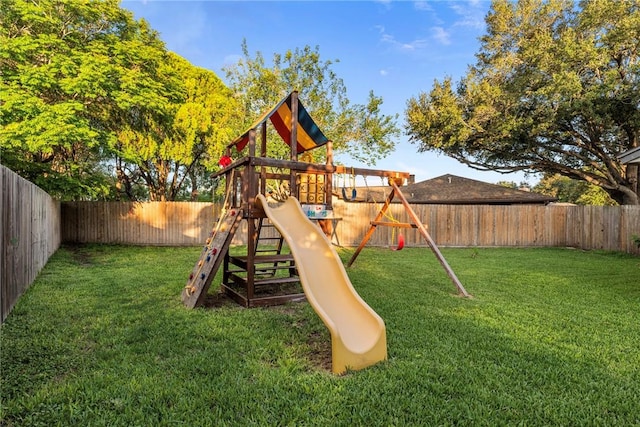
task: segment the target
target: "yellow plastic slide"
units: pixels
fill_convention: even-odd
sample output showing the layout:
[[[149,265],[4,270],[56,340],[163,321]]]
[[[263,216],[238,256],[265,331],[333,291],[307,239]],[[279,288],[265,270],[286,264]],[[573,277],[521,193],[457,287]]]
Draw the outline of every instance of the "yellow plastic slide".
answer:
[[[347,369],[358,370],[374,364],[387,358],[385,323],[380,316],[368,306],[356,292],[335,249],[321,230],[309,220],[302,210],[297,199],[292,197],[276,207],[270,207],[264,195],[257,195],[256,205],[262,206],[266,214],[288,243],[296,263],[301,283],[308,301],[330,331],[332,346],[332,372],[337,373],[344,373]]]

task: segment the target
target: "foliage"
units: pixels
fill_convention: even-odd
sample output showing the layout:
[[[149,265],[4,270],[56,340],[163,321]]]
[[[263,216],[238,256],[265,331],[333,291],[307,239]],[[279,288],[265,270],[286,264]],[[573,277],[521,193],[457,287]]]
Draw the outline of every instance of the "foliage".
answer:
[[[131,13],[120,8],[117,0],[52,1],[4,0],[0,12],[0,98],[0,142],[3,163],[55,196],[63,199],[114,198],[120,192],[131,199],[144,198],[162,200],[176,198],[187,176],[196,188],[205,170],[220,151],[220,140],[229,136],[230,93],[213,73],[193,67],[184,60],[168,52],[156,33],[143,21],[135,21]]]
[[[368,164],[373,164],[390,153],[395,148],[393,138],[400,134],[396,124],[397,116],[389,116],[382,114],[380,110],[383,100],[371,91],[366,104],[351,104],[343,81],[333,71],[332,66],[336,61],[323,61],[320,57],[319,46],[314,49],[308,46],[273,55],[272,64],[268,66],[262,53],[258,51],[252,59],[246,42],[242,42],[243,57],[238,63],[225,69],[228,84],[237,97],[241,99],[245,113],[245,129],[252,125],[254,120],[292,91],[297,90],[305,107],[328,138],[332,140],[335,152],[348,152],[351,156]],[[268,149],[271,156],[279,158],[288,158],[287,148],[276,135],[272,132]],[[313,153],[316,157],[320,153]]]
[[[181,305],[180,292],[200,249],[99,246],[61,247],[2,325],[0,361],[2,368],[0,423],[7,426],[94,425],[126,426],[140,425],[634,425],[640,422],[637,401],[640,379],[639,327],[638,258],[624,254],[556,249],[443,249],[443,253],[474,299],[457,298],[452,283],[427,248],[409,248],[395,255],[384,249],[365,249],[348,273],[359,294],[381,315],[387,326],[389,361],[342,376],[331,375],[324,361],[330,350],[329,334],[306,302],[250,311],[220,298],[216,307],[188,310]],[[340,252],[348,260],[351,249]]]
[[[54,195],[69,198],[85,198],[108,197],[109,176],[95,162],[104,158],[104,148],[111,137],[107,129],[106,118],[109,104],[106,98],[119,72],[118,65],[109,63],[113,46],[137,32],[130,17],[119,9],[115,1],[95,2],[64,2],[44,1],[36,3],[19,0],[5,0],[0,11],[0,99],[0,142],[3,163]]]
[[[611,199],[607,193],[599,187],[590,184],[584,181],[575,180],[559,174],[545,174],[538,184],[533,189],[535,192],[555,197],[561,202],[570,203],[581,205],[592,205],[607,206],[616,205],[617,203]]]
[[[632,238],[632,240],[637,247],[640,248],[640,236],[636,235],[633,235]]]
[[[499,181],[495,184],[506,188],[518,189],[518,185],[515,182],[511,181]]]
[[[114,148],[116,155],[116,172],[122,187],[130,199],[135,199],[132,189],[142,185],[148,187],[150,200],[173,200],[184,198],[185,184],[190,186],[190,198],[195,199],[208,171],[217,165],[217,161],[224,150],[224,144],[233,137],[233,117],[237,116],[230,92],[213,72],[192,65],[182,58],[172,53],[167,53],[158,58],[153,82],[164,84],[158,92],[170,97],[169,102],[150,108],[140,108],[138,104],[124,116],[116,132],[117,142]]]
[[[577,4],[569,0],[523,0],[519,1],[495,0],[486,18],[487,33],[482,39],[476,65],[471,67],[454,92],[451,77],[435,82],[429,93],[422,93],[408,101],[406,113],[406,129],[412,143],[417,144],[419,151],[437,150],[478,169],[505,172],[520,170],[562,175],[575,180],[581,180],[602,188],[618,203],[638,204],[638,165],[620,165],[617,155],[640,144],[640,21],[640,6],[634,0],[585,0]]]

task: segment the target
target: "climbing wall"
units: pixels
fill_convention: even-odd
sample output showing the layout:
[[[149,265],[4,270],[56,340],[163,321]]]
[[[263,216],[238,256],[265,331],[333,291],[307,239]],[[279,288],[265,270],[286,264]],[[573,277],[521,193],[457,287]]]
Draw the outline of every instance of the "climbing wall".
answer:
[[[182,292],[182,300],[185,306],[189,308],[193,308],[203,303],[212,281],[216,274],[229,247],[234,234],[242,218],[242,212],[238,209],[229,209],[221,217],[208,238],[198,261],[194,267]]]

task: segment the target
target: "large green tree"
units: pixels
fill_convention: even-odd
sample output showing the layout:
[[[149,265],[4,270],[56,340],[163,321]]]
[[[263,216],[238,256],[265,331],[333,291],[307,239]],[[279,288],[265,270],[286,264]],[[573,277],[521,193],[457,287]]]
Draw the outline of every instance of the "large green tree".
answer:
[[[117,0],[96,1],[86,0],[43,0],[36,2],[21,0],[3,0],[0,16],[1,21],[0,46],[0,93],[3,102],[0,106],[2,161],[55,196],[65,199],[108,197],[114,182],[108,163],[113,157],[111,149],[116,145],[116,131],[121,129],[124,117],[135,117],[157,109],[162,111],[176,97],[175,93],[167,93],[166,86],[155,78],[167,53],[163,44],[144,21],[135,21],[130,13],[120,8]]]
[[[381,112],[382,99],[370,91],[366,104],[352,104],[348,98],[346,87],[342,79],[337,76],[332,67],[335,61],[321,59],[319,49],[308,46],[287,51],[283,54],[274,54],[270,64],[266,63],[263,54],[258,51],[253,58],[248,49],[246,41],[242,43],[243,59],[225,69],[227,83],[241,103],[244,110],[245,128],[251,125],[254,120],[293,90],[297,90],[304,105],[327,137],[333,141],[334,150],[338,153],[347,151],[352,157],[371,165],[392,152],[395,147],[394,138],[398,136],[397,115],[386,115]],[[269,145],[270,155],[285,158],[287,154],[286,147],[272,135],[273,140]]]
[[[191,66],[187,61],[167,51],[157,34],[144,20],[136,21],[131,13],[120,8],[118,0],[41,0],[37,2],[22,0],[2,0],[0,11],[0,161],[57,197],[64,199],[112,198],[122,196],[132,199],[174,200],[187,181],[196,189],[209,158],[222,151],[219,140],[228,140],[234,132],[227,128],[231,95],[214,73]]]
[[[406,129],[411,141],[418,145],[419,151],[433,150],[442,152],[474,168],[504,172],[525,171],[558,174],[601,187],[617,202],[623,204],[640,204],[638,185],[638,165],[622,165],[617,158],[620,153],[640,145],[640,3],[636,0],[588,0],[577,3],[569,0],[495,0],[486,18],[487,34],[482,39],[476,62],[455,88],[451,78],[435,82],[429,93],[421,93],[407,102]]]
[[[0,156],[3,163],[59,198],[90,198],[104,196],[109,192],[108,175],[97,160],[104,159],[106,145],[110,137],[105,120],[109,109],[108,95],[117,75],[117,65],[110,64],[110,50],[119,40],[136,31],[131,19],[119,9],[116,2],[46,1],[3,0],[0,15]]]
[[[185,193],[185,184],[189,183],[193,199],[206,179],[207,171],[213,168],[224,151],[225,143],[232,139],[236,131],[238,112],[230,91],[213,72],[194,66],[179,56],[170,53],[163,58],[151,81],[162,84],[164,94],[174,93],[175,98],[149,108],[141,108],[142,103],[133,102],[118,126],[114,150],[116,154],[116,170],[121,190],[130,198],[136,198],[135,188],[146,187],[150,200],[175,200]]]

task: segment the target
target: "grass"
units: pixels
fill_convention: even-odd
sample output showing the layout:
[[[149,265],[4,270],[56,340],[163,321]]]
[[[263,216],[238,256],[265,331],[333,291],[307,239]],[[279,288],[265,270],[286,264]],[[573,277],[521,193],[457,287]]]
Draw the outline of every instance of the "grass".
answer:
[[[200,248],[150,248],[107,246],[61,247],[1,327],[1,363],[2,372],[0,422],[1,426],[268,425],[640,425],[640,369],[640,259],[623,254],[560,249],[443,249],[443,254],[474,299],[455,297],[455,289],[428,249],[405,249],[400,253],[367,247],[348,272],[356,289],[387,323],[389,361],[342,376],[331,375],[325,363],[330,352],[328,332],[307,303],[248,310],[231,303],[189,311],[181,306],[180,293]],[[347,260],[352,251],[341,250],[341,256]]]

